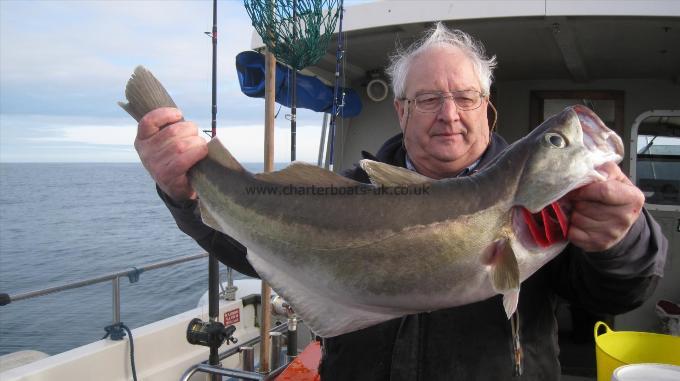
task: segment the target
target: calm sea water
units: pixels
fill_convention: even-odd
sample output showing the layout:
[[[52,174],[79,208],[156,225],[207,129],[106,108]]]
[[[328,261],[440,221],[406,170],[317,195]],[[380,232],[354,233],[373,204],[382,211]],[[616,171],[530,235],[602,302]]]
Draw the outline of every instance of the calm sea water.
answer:
[[[168,259],[204,252],[197,244],[178,230],[171,216],[156,194],[153,182],[140,164],[18,164],[0,163],[0,292],[13,295]],[[100,284],[12,303],[0,307],[0,355],[23,349],[33,349],[54,354],[100,339],[105,334],[104,327],[112,321],[112,300],[111,281]],[[167,268],[142,273],[139,282],[131,283],[125,278],[121,279],[121,320],[133,328],[194,308],[207,287],[207,258]],[[248,164],[249,170],[260,171],[262,164]]]

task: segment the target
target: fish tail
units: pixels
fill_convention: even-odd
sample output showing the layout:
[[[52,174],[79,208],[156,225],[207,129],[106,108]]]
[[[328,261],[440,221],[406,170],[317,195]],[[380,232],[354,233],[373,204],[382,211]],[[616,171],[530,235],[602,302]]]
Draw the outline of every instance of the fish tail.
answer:
[[[159,82],[149,70],[140,65],[136,67],[126,86],[125,93],[128,103],[118,102],[118,105],[126,111],[138,122],[147,113],[155,109],[163,107],[177,107],[175,103],[161,83]]]

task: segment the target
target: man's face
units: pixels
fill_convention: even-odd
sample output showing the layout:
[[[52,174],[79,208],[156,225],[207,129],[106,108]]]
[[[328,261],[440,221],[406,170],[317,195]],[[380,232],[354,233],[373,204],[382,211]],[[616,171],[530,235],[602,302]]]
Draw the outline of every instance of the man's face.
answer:
[[[489,142],[489,129],[486,113],[488,100],[485,98],[480,106],[473,110],[461,111],[450,98],[445,100],[440,111],[435,113],[423,113],[415,109],[413,102],[395,100],[395,106],[404,136],[404,143],[410,159],[421,174],[438,179],[455,175],[476,161],[484,152]],[[406,78],[406,98],[411,99],[422,93],[433,92],[451,92],[463,90],[472,90],[481,91],[480,84],[475,74],[471,60],[458,48],[447,46],[438,46],[425,51],[415,58],[412,62]]]

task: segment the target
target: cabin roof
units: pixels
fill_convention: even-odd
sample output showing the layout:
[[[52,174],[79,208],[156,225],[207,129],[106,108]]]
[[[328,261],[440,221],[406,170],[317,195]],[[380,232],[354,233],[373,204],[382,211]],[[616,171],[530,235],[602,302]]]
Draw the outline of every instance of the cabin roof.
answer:
[[[442,20],[450,27],[462,29],[483,42],[489,54],[497,56],[499,64],[495,74],[496,80],[569,79],[579,82],[611,78],[655,78],[672,79],[680,84],[680,1],[588,1],[578,2],[547,0],[526,0],[522,1],[381,1],[346,8],[343,28],[346,38],[345,77],[351,83],[367,82],[372,71],[380,75],[390,55],[398,45],[407,46],[435,21]],[[331,40],[325,58],[307,70],[331,82],[335,69],[335,39]],[[262,47],[262,42],[255,32],[252,47]]]

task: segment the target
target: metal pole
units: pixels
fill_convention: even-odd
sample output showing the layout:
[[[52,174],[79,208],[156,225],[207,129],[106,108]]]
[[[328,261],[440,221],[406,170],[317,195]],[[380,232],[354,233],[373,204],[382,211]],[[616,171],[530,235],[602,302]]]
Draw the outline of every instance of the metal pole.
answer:
[[[112,279],[112,286],[113,286],[112,290],[113,300],[112,299],[113,307],[113,320],[112,324],[116,324],[120,322],[120,280],[119,276]]]
[[[324,113],[322,125],[322,129],[319,148],[317,164],[320,168],[322,165],[323,161],[323,157],[325,145],[326,136],[326,132],[328,120],[328,113]]]
[[[339,14],[338,43],[336,53],[336,66],[335,75],[334,96],[330,121],[329,133],[330,159],[330,170],[334,171],[334,154],[336,122],[339,112],[339,107],[343,107],[338,105],[338,100],[340,89],[341,66],[344,55],[344,44],[342,32],[344,8],[343,10],[344,1],[340,0],[339,8],[338,10]]]
[[[208,270],[209,282],[209,319],[212,323],[218,321],[219,309],[219,264],[216,256],[211,254],[209,257],[209,266]],[[214,139],[216,133],[217,100],[216,95],[217,69],[217,0],[213,0],[213,15],[212,38],[212,105],[211,110],[212,114],[211,125],[211,135]],[[219,357],[219,346],[210,345],[209,364],[217,366],[220,364]],[[221,378],[217,375],[211,375],[211,381],[217,381]]]
[[[216,121],[217,109],[216,90],[217,68],[217,0],[213,0],[213,15],[212,38],[212,106],[211,133],[211,137],[216,137]]]
[[[281,332],[271,332],[270,335],[272,344],[271,345],[271,366],[273,370],[281,366],[281,354],[283,337]]]
[[[291,162],[296,161],[296,106],[297,96],[296,87],[297,69],[295,66],[291,66],[292,72],[291,82],[290,86],[292,87],[291,112]],[[292,40],[294,45],[297,41],[297,0],[293,0],[293,14],[292,18],[293,26],[293,33]]]
[[[241,350],[242,360],[242,366],[244,371],[254,371],[254,347],[250,346],[243,346],[239,349]]]
[[[276,59],[268,48],[265,54],[265,159],[265,172],[271,172],[273,168],[274,142],[274,117],[275,95],[275,71]],[[260,349],[260,373],[268,373],[270,370],[269,358],[270,348],[270,340],[266,339],[270,330],[271,324],[271,311],[270,307],[271,289],[267,283],[262,280],[261,287],[261,292],[262,310],[260,326],[260,336],[262,339]]]
[[[121,276],[131,276],[131,274],[136,273],[138,278],[141,272],[145,271],[149,271],[203,258],[209,255],[206,253],[193,255],[170,260],[168,261],[157,262],[137,268],[134,270],[127,270],[110,273],[83,280],[47,288],[12,295],[0,293],[7,301],[5,304],[12,302],[39,297],[45,295],[82,287],[94,284],[105,282]]]

